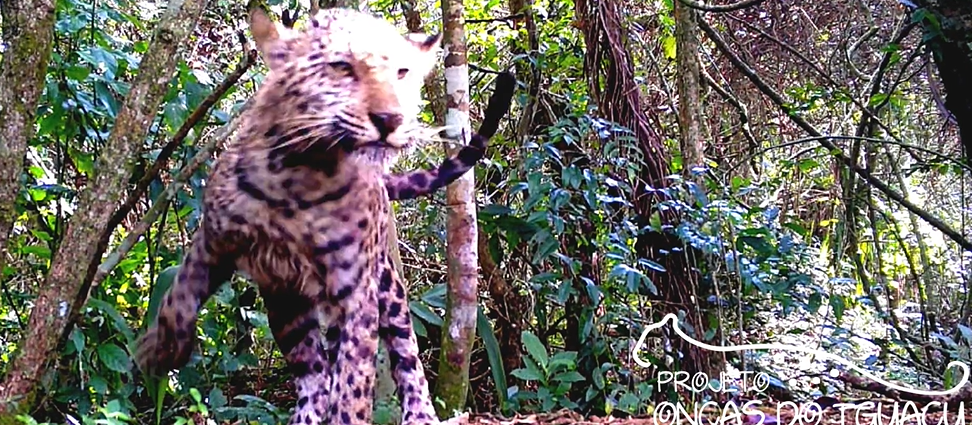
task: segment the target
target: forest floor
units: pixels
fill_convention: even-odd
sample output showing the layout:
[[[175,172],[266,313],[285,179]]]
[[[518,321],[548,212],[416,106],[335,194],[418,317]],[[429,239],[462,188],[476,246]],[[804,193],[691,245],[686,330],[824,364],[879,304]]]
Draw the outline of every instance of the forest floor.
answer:
[[[601,424],[624,425],[667,425],[671,424],[688,425],[819,425],[830,424],[853,425],[961,425],[972,424],[972,416],[964,404],[950,409],[947,415],[941,410],[934,411],[931,407],[922,415],[922,406],[917,404],[917,410],[904,407],[906,403],[886,400],[868,400],[874,405],[868,405],[859,400],[853,403],[856,407],[845,407],[842,412],[840,408],[834,407],[825,408],[823,416],[798,418],[794,415],[785,413],[788,407],[780,407],[784,412],[778,416],[770,412],[776,410],[777,406],[761,406],[759,410],[764,411],[764,416],[750,415],[723,418],[719,412],[708,413],[695,417],[680,417],[676,420],[662,421],[652,417],[636,418],[617,418],[585,417],[573,412],[565,411],[546,414],[523,415],[507,418],[490,415],[474,415],[466,422],[470,425],[574,425]],[[881,405],[882,414],[878,415],[875,406]]]
[[[768,411],[778,408],[762,406],[759,410],[764,411],[764,416],[746,415],[724,417],[718,412],[708,412],[698,416],[681,416],[673,420],[662,421],[650,416],[646,417],[627,418],[586,416],[570,411],[563,411],[539,414],[523,414],[507,417],[490,414],[477,414],[462,418],[456,418],[442,423],[450,425],[598,425],[602,424],[621,425],[836,425],[959,425],[972,424],[972,417],[963,404],[945,414],[942,410],[933,411],[929,409],[922,415],[922,406],[917,406],[917,410],[906,408],[892,400],[873,400],[874,405],[882,404],[882,414],[878,415],[873,407],[858,408],[859,414],[855,414],[855,408],[845,408],[843,412],[839,408],[831,407],[825,408],[823,416],[797,418],[792,414],[781,414],[777,416]],[[205,420],[198,418],[196,424],[205,425]],[[855,401],[858,406],[865,402]]]
[[[593,425],[600,424],[625,425],[972,425],[972,399],[961,402],[941,403],[925,403],[884,398],[839,400],[833,397],[825,396],[809,402],[785,402],[761,401],[756,404],[746,404],[746,400],[733,403],[716,403],[714,409],[711,403],[698,414],[689,406],[680,411],[671,403],[662,403],[649,410],[658,412],[641,417],[610,417],[586,416],[567,410],[545,413],[504,416],[486,413],[472,413],[465,417],[444,421],[442,425]],[[292,406],[295,402],[292,383],[285,372],[279,369],[279,373],[261,374],[236,380],[234,388],[244,393],[255,394],[280,407]]]

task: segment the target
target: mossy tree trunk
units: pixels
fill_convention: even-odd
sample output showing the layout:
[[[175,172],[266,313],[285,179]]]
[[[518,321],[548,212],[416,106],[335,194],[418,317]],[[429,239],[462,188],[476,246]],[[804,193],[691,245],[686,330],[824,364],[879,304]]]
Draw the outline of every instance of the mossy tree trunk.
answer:
[[[52,49],[55,0],[2,0],[0,4],[0,14],[2,18],[2,43],[7,46],[0,62],[0,273],[4,268],[8,238],[16,219],[16,200],[19,190],[24,158],[28,141],[33,136],[37,102],[43,90],[46,72]]]
[[[478,259],[477,232],[477,221],[474,192],[474,173],[470,171],[447,187],[446,194],[448,208],[447,227],[447,275],[448,287],[438,376],[434,394],[445,403],[437,406],[439,417],[450,417],[454,411],[462,409],[465,405],[469,386],[469,363],[474,340],[477,313]],[[459,0],[442,0],[445,51],[446,115],[447,137],[465,142],[470,133],[469,104],[469,81],[463,18],[463,2]]]
[[[700,66],[698,58],[699,46],[697,18],[697,11],[679,1],[673,2],[675,21],[676,58],[677,70],[676,78],[678,95],[678,108],[679,138],[682,159],[683,173],[686,177],[690,177],[692,168],[703,164],[703,135],[701,126],[704,121],[701,106]]]
[[[115,125],[96,164],[94,182],[81,193],[77,210],[68,223],[65,236],[53,259],[50,270],[36,299],[23,340],[31,343],[21,345],[0,388],[0,400],[7,402],[0,405],[0,423],[9,423],[12,415],[31,408],[39,389],[40,378],[44,376],[60,342],[69,331],[69,312],[87,300],[87,293],[81,293],[89,264],[97,253],[97,242],[124,194],[136,159],[169,85],[179,59],[191,46],[189,38],[208,0],[171,0],[152,37],[149,49],[140,61],[139,72],[119,113]]]

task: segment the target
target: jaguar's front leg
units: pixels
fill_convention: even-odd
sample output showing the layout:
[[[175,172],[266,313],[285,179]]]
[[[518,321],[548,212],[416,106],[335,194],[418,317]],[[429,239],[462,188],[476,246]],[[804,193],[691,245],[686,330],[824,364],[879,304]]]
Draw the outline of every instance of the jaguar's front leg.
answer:
[[[377,283],[373,261],[361,261],[361,257],[368,257],[368,253],[361,253],[348,237],[348,243],[342,244],[348,249],[336,248],[317,251],[330,253],[324,257],[327,270],[327,301],[323,308],[332,320],[330,324],[336,336],[329,355],[332,359],[330,391],[327,411],[330,425],[371,425],[376,373],[376,358],[378,343],[378,315]]]
[[[388,260],[387,256],[383,256],[378,291],[379,319],[379,333],[387,348],[392,373],[396,383],[397,394],[402,404],[402,425],[438,425],[439,421],[433,406],[427,382],[419,355],[417,340],[412,327],[404,284]]]
[[[326,315],[331,311],[325,306],[319,310],[319,297],[305,293],[309,285],[283,285],[271,288],[260,288],[267,309],[269,325],[278,346],[294,377],[297,394],[297,406],[288,424],[292,425],[305,424],[330,424],[326,417],[329,406],[329,389],[331,388],[333,359],[328,358],[328,347],[334,341],[323,341],[321,331],[321,318],[325,319],[328,326],[326,334],[328,340],[337,339],[337,324]],[[319,282],[313,282],[319,288],[323,285]],[[301,292],[298,288],[306,289]]]

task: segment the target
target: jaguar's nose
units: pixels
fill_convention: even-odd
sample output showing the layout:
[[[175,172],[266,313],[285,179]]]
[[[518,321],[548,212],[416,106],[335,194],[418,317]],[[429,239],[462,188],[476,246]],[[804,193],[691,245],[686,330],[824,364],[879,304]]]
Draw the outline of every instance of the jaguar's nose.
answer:
[[[402,125],[403,121],[403,118],[401,114],[393,113],[369,113],[369,118],[379,133],[382,139],[384,139]]]

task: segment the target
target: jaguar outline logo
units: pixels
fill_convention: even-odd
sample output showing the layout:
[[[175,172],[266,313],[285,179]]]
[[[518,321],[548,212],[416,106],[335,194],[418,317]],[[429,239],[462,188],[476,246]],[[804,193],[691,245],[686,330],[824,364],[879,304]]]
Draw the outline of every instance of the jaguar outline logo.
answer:
[[[750,350],[779,350],[797,352],[811,355],[830,360],[856,371],[862,375],[888,388],[907,393],[932,397],[948,396],[957,392],[969,382],[970,374],[970,368],[968,364],[958,361],[950,361],[945,369],[958,368],[962,373],[961,378],[952,388],[944,390],[930,390],[911,388],[887,381],[877,376],[855,364],[841,357],[822,350],[801,346],[777,343],[748,344],[724,346],[711,345],[695,339],[686,334],[680,327],[678,317],[673,313],[668,313],[661,320],[645,327],[632,351],[632,358],[638,365],[647,368],[654,367],[651,363],[641,358],[638,353],[643,349],[649,333],[669,323],[676,334],[689,343],[703,349],[718,352],[728,352]]]

